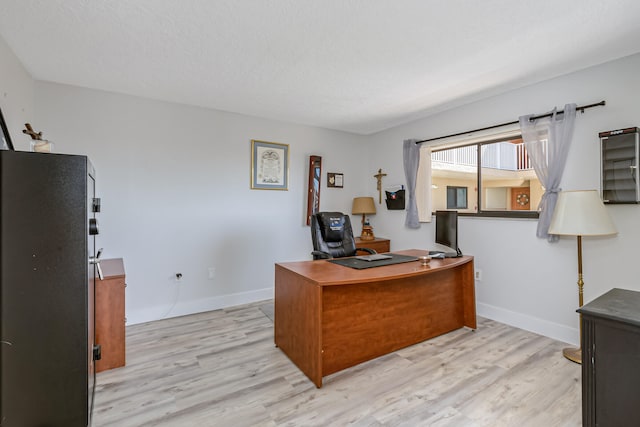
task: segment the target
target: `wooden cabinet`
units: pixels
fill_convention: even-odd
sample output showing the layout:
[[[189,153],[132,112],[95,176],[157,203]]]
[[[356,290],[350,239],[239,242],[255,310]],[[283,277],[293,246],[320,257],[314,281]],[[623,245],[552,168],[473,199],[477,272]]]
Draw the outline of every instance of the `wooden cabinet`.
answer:
[[[583,426],[622,426],[635,425],[640,418],[640,394],[637,389],[640,382],[640,292],[620,289],[613,289],[578,310],[582,317],[582,388]]]
[[[602,198],[605,203],[638,203],[640,199],[640,183],[638,179],[637,172],[640,142],[639,137],[639,128],[630,128],[600,133],[601,149],[601,164]]]
[[[123,366],[125,365],[125,275],[123,259],[104,259],[100,263],[104,279],[96,281],[95,311],[96,343],[101,346],[101,359],[96,362],[96,372]]]
[[[379,253],[390,252],[390,240],[385,238],[376,238],[373,240],[361,240],[359,236],[355,238],[356,247],[361,248],[363,247],[372,249]],[[358,251],[356,255],[364,255],[367,253],[363,251]]]

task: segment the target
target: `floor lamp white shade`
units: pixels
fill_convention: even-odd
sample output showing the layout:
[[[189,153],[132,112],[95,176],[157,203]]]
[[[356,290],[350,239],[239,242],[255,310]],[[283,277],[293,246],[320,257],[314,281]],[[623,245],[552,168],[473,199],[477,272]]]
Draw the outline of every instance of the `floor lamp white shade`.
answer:
[[[595,190],[582,190],[578,191],[568,191],[560,192],[552,218],[548,233],[556,235],[589,236],[607,235],[616,234],[617,231],[597,191]]]
[[[583,288],[584,284],[582,271],[582,236],[596,236],[616,234],[617,231],[597,191],[592,189],[583,191],[568,191],[559,193],[556,205],[549,229],[548,234],[577,236],[578,272],[579,306],[583,306]],[[579,348],[563,348],[563,355],[568,359],[577,363],[581,363],[582,328],[580,326],[580,340],[581,344]]]

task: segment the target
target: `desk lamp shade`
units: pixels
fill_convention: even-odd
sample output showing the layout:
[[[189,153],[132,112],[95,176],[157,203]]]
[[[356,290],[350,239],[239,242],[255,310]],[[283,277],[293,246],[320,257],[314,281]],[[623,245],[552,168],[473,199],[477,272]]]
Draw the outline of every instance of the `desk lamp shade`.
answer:
[[[352,214],[362,214],[362,227],[361,240],[372,240],[376,237],[374,237],[372,229],[370,225],[365,225],[365,215],[370,214],[375,214],[376,212],[375,203],[373,197],[357,197],[353,199]]]
[[[586,190],[584,191],[568,191],[559,193],[557,202],[549,229],[548,234],[577,236],[578,268],[579,307],[583,306],[583,288],[584,284],[582,272],[582,236],[598,236],[616,234],[617,231],[609,215],[596,190]],[[563,355],[568,359],[577,363],[581,363],[581,348],[563,348]],[[580,341],[582,345],[582,332],[580,324]]]

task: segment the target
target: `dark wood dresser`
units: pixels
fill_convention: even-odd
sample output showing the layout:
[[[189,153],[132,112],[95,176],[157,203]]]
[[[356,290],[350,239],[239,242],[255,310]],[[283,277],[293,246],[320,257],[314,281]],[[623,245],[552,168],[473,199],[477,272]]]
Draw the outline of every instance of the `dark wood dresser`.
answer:
[[[582,392],[583,426],[602,426],[611,427],[637,425],[640,419],[640,292],[620,289],[613,289],[577,310],[582,316]]]

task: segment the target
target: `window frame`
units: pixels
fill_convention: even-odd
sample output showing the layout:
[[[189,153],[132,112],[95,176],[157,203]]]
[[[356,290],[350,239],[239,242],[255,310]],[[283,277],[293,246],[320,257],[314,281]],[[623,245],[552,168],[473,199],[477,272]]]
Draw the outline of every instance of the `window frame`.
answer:
[[[532,211],[508,210],[501,211],[491,210],[483,210],[482,207],[482,180],[482,146],[501,142],[510,141],[518,138],[522,138],[521,134],[511,134],[506,136],[487,135],[486,137],[473,142],[462,142],[458,143],[454,142],[435,146],[431,146],[431,153],[449,150],[449,149],[473,146],[477,146],[477,157],[476,174],[477,176],[476,185],[479,190],[477,192],[477,212],[458,212],[458,216],[479,217],[504,218],[519,219],[539,219],[539,210]]]

